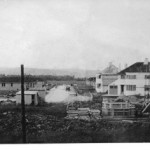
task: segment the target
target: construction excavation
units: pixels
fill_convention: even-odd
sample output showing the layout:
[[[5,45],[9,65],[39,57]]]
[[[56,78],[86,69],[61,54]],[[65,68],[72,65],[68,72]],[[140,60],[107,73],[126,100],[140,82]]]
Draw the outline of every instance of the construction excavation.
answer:
[[[41,99],[36,106],[26,105],[26,142],[29,143],[89,143],[112,142],[149,142],[150,136],[149,131],[150,125],[150,121],[149,114],[150,104],[140,97],[136,96],[121,96],[115,99],[109,98],[102,94],[98,94],[92,90],[90,86],[84,85],[65,84],[63,85],[59,85],[51,86],[50,90],[48,90],[44,101]],[[0,109],[0,126],[1,136],[0,143],[22,143],[21,120],[21,109],[20,105],[15,105],[15,103],[9,103],[1,102]]]

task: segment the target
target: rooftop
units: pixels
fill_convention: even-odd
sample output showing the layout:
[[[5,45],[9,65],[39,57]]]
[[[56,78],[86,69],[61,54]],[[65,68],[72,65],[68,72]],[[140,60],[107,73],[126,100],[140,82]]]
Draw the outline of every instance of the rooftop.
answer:
[[[108,79],[103,79],[103,86],[107,86],[112,83],[116,80],[118,79],[112,79],[114,78],[110,79],[112,78]]]
[[[118,73],[118,69],[115,65],[111,64],[101,72],[103,73],[101,74],[117,74]]]
[[[35,88],[30,88],[29,91],[45,91],[45,88],[39,87],[33,87]]]
[[[24,94],[27,95],[35,95],[39,92],[37,91],[24,91]],[[15,94],[20,95],[21,95],[21,91],[20,91]]]
[[[141,73],[139,72],[143,73],[150,72],[150,63],[149,61],[147,65],[144,64],[144,62],[137,62],[133,64],[125,69],[124,69],[117,74],[125,74],[127,72],[136,72]]]

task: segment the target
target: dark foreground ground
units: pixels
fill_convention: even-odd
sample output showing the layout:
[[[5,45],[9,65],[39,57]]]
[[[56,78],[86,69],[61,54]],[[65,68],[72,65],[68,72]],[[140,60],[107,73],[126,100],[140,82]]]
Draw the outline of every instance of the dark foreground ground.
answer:
[[[150,142],[150,121],[148,120],[145,122],[136,122],[132,123],[117,121],[118,122],[113,121],[103,120],[87,122],[88,121],[70,120],[65,120],[64,118],[66,115],[66,106],[62,104],[55,104],[44,107],[46,106],[40,107],[29,107],[26,109],[27,125],[27,142],[30,143],[85,143],[118,142]],[[21,126],[21,110],[19,106],[17,108],[16,106],[12,107],[6,106],[7,107],[2,106],[0,109],[0,143],[22,143]]]

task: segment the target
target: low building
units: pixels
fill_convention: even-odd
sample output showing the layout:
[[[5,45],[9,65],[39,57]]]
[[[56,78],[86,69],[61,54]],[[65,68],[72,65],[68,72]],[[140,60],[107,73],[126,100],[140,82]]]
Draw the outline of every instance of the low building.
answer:
[[[36,88],[30,88],[29,91],[37,91],[38,92],[38,96],[42,98],[44,100],[46,95],[46,91],[45,87],[42,88],[38,87],[40,88],[34,87]]]
[[[19,82],[10,82],[4,81],[6,82],[3,81],[2,83],[0,80],[0,91],[17,91],[21,90],[21,83]],[[25,90],[27,90],[34,87],[36,83],[34,82],[25,82],[24,85]]]
[[[108,90],[108,85],[112,83],[113,82],[118,79],[118,74],[117,76],[118,71],[118,68],[111,63],[110,63],[108,67],[101,72],[103,73],[100,73],[96,74],[96,86],[95,84],[96,88],[96,92],[99,93],[106,93]]]
[[[123,70],[118,73],[118,79],[110,84],[109,83],[108,90],[108,95],[114,95],[118,96],[123,95],[127,96],[132,95],[138,95],[143,96],[150,95],[150,62],[148,62],[148,58],[147,60],[146,58],[144,62],[139,62],[135,63],[132,65]]]
[[[26,106],[27,105],[37,105],[38,103],[38,91],[24,91],[24,97]],[[21,91],[20,91],[16,93],[16,104],[21,104]]]

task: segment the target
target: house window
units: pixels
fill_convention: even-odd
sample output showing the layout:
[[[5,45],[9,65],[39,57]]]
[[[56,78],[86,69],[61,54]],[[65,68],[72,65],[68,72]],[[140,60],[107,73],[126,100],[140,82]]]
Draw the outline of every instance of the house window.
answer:
[[[13,87],[13,83],[11,83],[11,87]]]
[[[117,89],[117,86],[110,86],[110,89]]]
[[[97,88],[100,88],[101,86],[101,84],[97,84]]]
[[[112,85],[109,87],[109,94],[112,95],[117,95],[118,91],[118,86]]]
[[[150,75],[145,75],[145,79],[150,79]]]
[[[136,85],[126,85],[126,90],[129,91],[136,91]]]
[[[144,87],[145,91],[150,91],[150,85],[145,85]]]
[[[121,79],[125,79],[125,75],[121,75]]]
[[[2,83],[2,87],[5,87],[5,83]]]
[[[136,79],[136,75],[126,75],[126,78],[129,79]]]
[[[101,79],[101,75],[97,75],[97,79]]]

